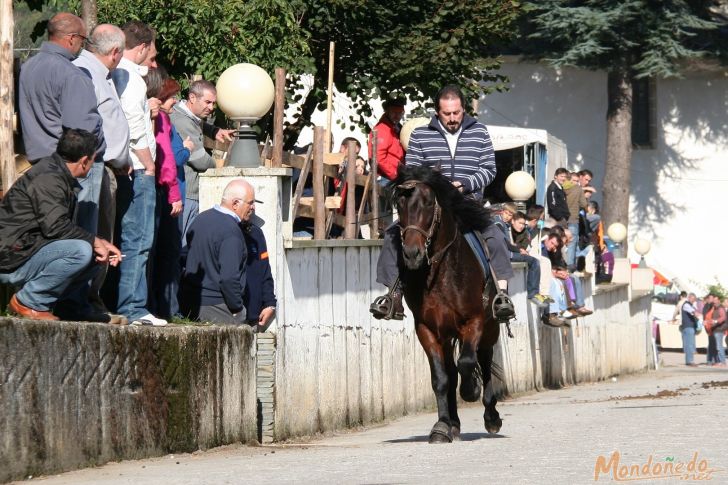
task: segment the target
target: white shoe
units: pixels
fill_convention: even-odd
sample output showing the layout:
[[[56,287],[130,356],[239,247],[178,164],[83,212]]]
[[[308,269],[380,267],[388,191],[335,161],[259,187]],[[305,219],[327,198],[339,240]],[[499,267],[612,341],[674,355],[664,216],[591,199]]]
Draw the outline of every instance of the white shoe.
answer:
[[[134,325],[155,326],[165,326],[169,323],[166,320],[156,317],[150,313],[146,315],[136,319],[130,324]]]
[[[560,318],[571,319],[577,318],[578,315],[575,314],[567,310],[563,312],[562,312],[560,316],[562,317]]]

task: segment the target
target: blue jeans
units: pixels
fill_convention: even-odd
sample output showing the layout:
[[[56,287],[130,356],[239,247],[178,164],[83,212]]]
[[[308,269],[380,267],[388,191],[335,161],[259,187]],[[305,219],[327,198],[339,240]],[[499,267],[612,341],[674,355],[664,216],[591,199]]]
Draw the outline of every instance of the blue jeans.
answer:
[[[526,284],[527,288],[527,297],[530,298],[534,297],[539,292],[539,288],[541,273],[539,261],[535,258],[529,255],[525,255],[518,253],[513,253],[511,257],[511,262],[523,262],[528,264],[527,273],[527,280]]]
[[[150,313],[147,309],[147,281],[146,274],[149,255],[154,239],[154,225],[156,198],[155,176],[144,175],[143,170],[135,170],[131,181],[127,176],[117,176],[117,185],[118,212],[121,219],[121,227],[118,237],[120,241],[119,249],[124,256],[119,266],[118,304],[117,312],[133,320]]]
[[[58,240],[45,245],[20,267],[11,273],[0,273],[0,282],[11,285],[21,287],[16,296],[20,303],[29,308],[40,311],[51,311],[58,300],[68,293],[74,292],[81,286],[87,283],[95,269],[95,265],[91,264],[93,253],[91,245],[83,240]]]
[[[567,265],[570,269],[574,267],[576,263],[576,253],[578,245],[579,235],[579,226],[578,222],[576,223],[569,223],[568,228],[571,232],[573,236],[571,242],[567,245],[567,249],[566,260]]]
[[[692,364],[694,359],[693,358],[696,346],[695,339],[695,328],[691,327],[682,327],[681,330],[683,341],[683,349],[685,356],[685,364]]]
[[[99,202],[101,189],[105,167],[103,162],[95,162],[86,177],[82,179],[78,179],[82,189],[78,194],[78,204],[76,212],[76,220],[78,225],[96,236],[97,232],[99,215]]]
[[[714,340],[717,351],[717,356],[716,363],[725,363],[726,359],[724,341],[726,334],[724,330],[723,332],[714,332],[712,336]]]
[[[549,313],[558,313],[567,310],[566,291],[560,279],[552,278],[550,282],[549,296],[555,301],[549,304]]]
[[[167,188],[157,187],[157,219],[155,224],[157,236],[155,242],[152,259],[149,264],[151,269],[150,276],[150,301],[149,305],[155,315],[167,319],[180,314],[178,300],[178,293],[181,274],[180,260],[181,250],[181,240],[179,220],[181,216],[175,217],[170,216],[171,206],[167,199]]]
[[[181,221],[182,225],[181,232],[181,245],[183,248],[187,246],[186,235],[192,223],[199,213],[199,200],[186,198],[184,202],[183,212]]]

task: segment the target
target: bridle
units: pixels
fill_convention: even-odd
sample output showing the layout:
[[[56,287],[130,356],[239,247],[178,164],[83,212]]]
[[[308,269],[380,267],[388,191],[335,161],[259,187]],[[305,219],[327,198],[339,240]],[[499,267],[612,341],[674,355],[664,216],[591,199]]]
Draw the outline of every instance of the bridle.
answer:
[[[433,212],[432,221],[427,231],[416,225],[408,225],[404,228],[400,226],[400,233],[401,239],[403,242],[407,231],[412,230],[419,233],[425,237],[425,254],[428,265],[437,264],[442,258],[447,250],[456,240],[458,233],[457,224],[455,227],[455,233],[452,240],[449,241],[448,244],[434,255],[430,256],[430,251],[433,238],[442,220],[442,209],[436,197]],[[398,190],[413,190],[416,186],[425,183],[418,181],[407,181],[397,186]]]

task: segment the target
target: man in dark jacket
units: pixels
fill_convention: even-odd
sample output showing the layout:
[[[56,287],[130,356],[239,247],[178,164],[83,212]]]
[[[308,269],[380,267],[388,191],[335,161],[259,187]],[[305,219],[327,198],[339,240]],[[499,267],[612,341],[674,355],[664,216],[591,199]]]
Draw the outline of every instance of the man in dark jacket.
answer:
[[[243,223],[243,232],[246,244],[247,254],[246,284],[243,299],[247,314],[247,323],[260,331],[264,330],[275,316],[277,302],[274,289],[274,281],[272,275],[266,241],[262,229],[251,220]]]
[[[196,217],[187,234],[187,255],[182,284],[182,298],[180,302],[183,313],[191,318],[213,323],[232,324],[243,324],[247,322],[243,296],[246,283],[247,251],[241,223],[249,221],[254,211],[255,196],[253,187],[242,178],[229,183],[224,190],[221,203],[201,213]]]
[[[570,212],[567,204],[566,195],[564,191],[563,186],[567,178],[569,173],[567,169],[561,167],[556,169],[553,180],[547,189],[547,202],[548,214],[553,223],[566,227],[570,216]]]
[[[27,319],[59,320],[52,312],[62,298],[87,282],[93,275],[92,259],[99,263],[108,263],[115,267],[121,258],[120,250],[78,226],[74,221],[78,192],[81,188],[77,180],[87,175],[94,161],[97,139],[92,133],[82,130],[66,129],[61,136],[55,153],[40,160],[12,186],[0,203],[0,281],[21,288],[12,298],[9,307],[12,312]],[[66,312],[60,317],[73,320],[112,321],[108,314],[92,314],[86,301],[68,303]]]

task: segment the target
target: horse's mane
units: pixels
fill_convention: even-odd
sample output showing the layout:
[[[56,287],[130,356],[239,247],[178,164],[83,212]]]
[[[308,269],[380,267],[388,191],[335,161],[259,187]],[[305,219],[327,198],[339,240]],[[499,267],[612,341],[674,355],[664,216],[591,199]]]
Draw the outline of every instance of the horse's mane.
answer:
[[[393,202],[397,186],[407,181],[419,181],[429,186],[434,192],[440,205],[444,211],[452,215],[461,233],[475,230],[481,231],[490,224],[490,211],[474,200],[466,197],[452,185],[451,181],[439,172],[426,167],[409,167],[400,165],[397,177],[388,186]]]

